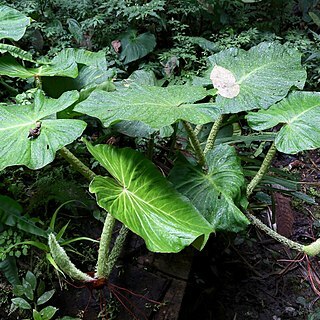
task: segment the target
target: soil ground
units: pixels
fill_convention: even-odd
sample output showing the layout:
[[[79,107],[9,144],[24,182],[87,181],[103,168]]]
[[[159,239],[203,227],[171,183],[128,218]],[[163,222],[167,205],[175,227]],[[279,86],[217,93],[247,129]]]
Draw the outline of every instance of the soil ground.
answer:
[[[110,282],[113,286],[104,289],[100,298],[96,291],[90,301],[90,291],[85,288],[75,288],[69,285],[61,291],[57,283],[57,292],[50,304],[59,307],[59,315],[79,316],[86,320],[100,319],[177,320],[197,319],[202,320],[283,320],[287,319],[308,320],[320,320],[320,266],[317,257],[309,260],[285,248],[251,226],[245,233],[236,235],[220,233],[212,236],[204,250],[199,252],[192,248],[188,248],[179,254],[154,254],[147,251],[142,240],[132,234]],[[291,211],[292,217],[285,223],[291,239],[303,243],[310,243],[315,237],[319,237],[318,205],[310,205],[297,201],[283,201],[281,212]],[[303,159],[291,157],[282,158],[280,154],[274,164],[278,168],[288,167],[293,163],[299,166],[289,170],[298,170],[302,181],[313,183],[313,194],[318,202],[320,196],[318,183],[319,173],[318,164],[320,160],[317,153],[310,152]],[[7,309],[10,301],[10,289],[0,275],[0,319],[20,319],[15,316],[8,317]],[[108,304],[109,315],[98,317],[101,307],[110,294],[110,290],[113,298]],[[267,224],[266,210],[258,215]],[[100,231],[98,227],[96,231],[91,237],[98,237]],[[310,185],[302,190],[310,193]],[[159,305],[153,301],[166,303]]]

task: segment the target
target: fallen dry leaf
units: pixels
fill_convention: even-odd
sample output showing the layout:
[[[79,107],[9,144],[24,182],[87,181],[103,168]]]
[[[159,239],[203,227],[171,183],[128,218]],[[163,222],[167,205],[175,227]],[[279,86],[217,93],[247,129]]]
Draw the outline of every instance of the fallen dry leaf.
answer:
[[[237,96],[240,92],[240,87],[238,83],[237,85],[236,79],[232,72],[227,69],[223,67],[215,65],[210,75],[210,78],[213,84],[214,88],[216,88],[221,96],[227,98],[233,98]]]
[[[119,40],[115,40],[111,42],[111,44],[113,48],[116,53],[119,53],[121,49],[121,41]]]

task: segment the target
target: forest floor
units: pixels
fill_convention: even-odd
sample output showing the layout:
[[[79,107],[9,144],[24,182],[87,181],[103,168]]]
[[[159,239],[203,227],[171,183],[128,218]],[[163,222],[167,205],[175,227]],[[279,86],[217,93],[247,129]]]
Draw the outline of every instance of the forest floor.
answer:
[[[57,292],[50,304],[58,307],[60,316],[67,315],[87,320],[105,319],[138,320],[187,320],[191,319],[212,320],[283,320],[288,319],[315,320],[320,319],[320,266],[318,258],[308,258],[287,249],[256,229],[251,225],[245,232],[237,235],[219,233],[212,235],[204,250],[200,252],[191,247],[178,254],[156,254],[148,252],[142,240],[135,235],[131,235],[122,256],[106,288],[100,292],[91,292],[85,287],[77,288],[65,282],[55,284]],[[303,243],[309,243],[320,235],[320,213],[318,204],[310,205],[296,199],[292,200],[277,193],[274,197],[281,197],[277,201],[280,208],[276,209],[278,229],[283,222],[281,233],[286,233],[293,240]],[[320,175],[320,158],[317,152],[309,152],[301,158],[278,155],[273,166],[280,168],[288,168],[294,173],[298,173],[303,182],[301,191],[313,195],[317,203],[320,198],[318,182]],[[10,301],[0,303],[0,319],[20,319],[15,316],[9,317],[7,312]],[[272,219],[267,216],[272,211],[269,207],[257,214],[268,225]],[[91,232],[90,237],[97,238],[101,230],[97,227],[90,227]],[[108,300],[108,314],[102,315],[102,305]],[[5,300],[6,286],[2,285],[0,299]],[[107,300],[111,293],[113,299]],[[7,297],[10,291],[8,286]],[[5,283],[1,278],[0,283]]]
[[[282,320],[286,319],[309,320],[320,319],[320,300],[319,281],[320,269],[319,258],[308,258],[287,249],[252,226],[245,235],[238,235],[233,239],[229,236],[218,234],[216,238],[212,237],[204,251],[195,253],[193,266],[179,320],[195,319],[212,320]],[[309,205],[299,200],[292,200],[277,193],[278,200],[274,201],[279,205],[275,210],[278,232],[286,233],[291,239],[303,243],[309,243],[319,236],[319,204]],[[305,154],[301,157],[290,157],[279,154],[273,165],[279,168],[286,168],[293,173],[298,173],[302,182],[302,191],[313,194],[317,203],[319,199],[319,167],[320,159],[316,150]],[[267,218],[270,208],[258,216],[267,224],[273,219]]]

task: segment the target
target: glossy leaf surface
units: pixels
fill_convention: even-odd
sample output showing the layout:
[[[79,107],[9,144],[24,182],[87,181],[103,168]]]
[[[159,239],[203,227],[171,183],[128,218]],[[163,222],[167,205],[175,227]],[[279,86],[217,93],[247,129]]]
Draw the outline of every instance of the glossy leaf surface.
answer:
[[[71,48],[67,48],[62,51],[58,54],[60,57],[60,59],[68,61],[70,60],[74,60],[79,64],[81,64],[89,66],[96,66],[102,69],[103,68],[107,68],[107,63],[104,51],[95,52],[87,51],[89,50]]]
[[[39,305],[43,304],[47,302],[51,299],[55,292],[54,288],[53,290],[47,291],[42,294],[37,300],[37,305]]]
[[[46,307],[40,311],[40,314],[43,320],[48,320],[52,319],[52,318],[58,310],[58,309],[52,306],[48,306]]]
[[[17,307],[21,309],[26,310],[32,309],[31,305],[24,299],[19,297],[18,298],[14,298],[11,300],[13,304],[17,306]]]
[[[30,23],[31,19],[18,11],[10,7],[6,6],[0,5],[0,39],[11,39],[17,41],[22,38],[25,32],[27,27]]]
[[[86,126],[85,122],[80,120],[58,119],[49,117],[73,104],[78,98],[79,94],[76,91],[64,93],[59,99],[51,99],[45,98],[42,92],[37,91],[33,105],[24,105],[2,106],[0,108],[0,159],[1,157],[0,170],[8,166],[17,165],[25,165],[32,169],[38,169],[53,161],[56,151],[68,144],[72,142],[81,135]],[[41,123],[40,134],[34,137],[29,137],[30,131],[36,128],[37,123]]]
[[[240,92],[235,98],[225,98],[220,95],[217,96],[216,103],[221,108],[224,113],[235,113],[243,111],[261,108],[265,109],[284,98],[292,86],[303,89],[306,78],[306,72],[301,65],[301,54],[295,50],[290,50],[279,44],[266,42],[253,47],[248,51],[240,49],[230,49],[222,51],[208,58],[212,66],[209,69],[202,80],[202,84],[211,84],[209,76],[214,66],[219,66],[227,69],[234,75],[236,82],[240,87]]]
[[[49,77],[54,76],[61,76],[74,78],[78,76],[78,71],[77,64],[72,56],[68,60],[63,52],[54,57],[52,61],[41,66],[37,68],[26,68],[19,63],[12,57],[7,55],[0,58],[0,75],[4,75],[12,77],[27,78],[38,76],[45,76]]]
[[[320,93],[316,92],[293,92],[285,99],[269,108],[268,110],[261,110],[257,112],[252,112],[248,114],[247,118],[250,126],[255,130],[265,130],[273,127],[282,123],[282,127],[276,136],[275,143],[278,150],[285,153],[293,154],[305,150],[315,149],[320,147],[320,129],[319,125],[320,121]]]
[[[241,188],[244,184],[244,177],[239,159],[233,147],[226,145],[220,145],[207,153],[206,158],[208,166],[208,172],[206,173],[198,166],[194,166],[184,159],[177,162],[170,174],[169,178],[173,183],[178,191],[188,197],[195,206],[211,225],[214,231],[225,230],[236,232],[245,228],[248,223],[248,220],[235,204],[234,200],[239,197]]]
[[[64,92],[72,90],[81,90],[80,95],[80,100],[86,99],[93,90],[98,87],[104,90],[113,90],[113,85],[110,80],[113,74],[112,69],[108,69],[104,51],[94,52],[86,51],[88,50],[68,48],[59,53],[62,60],[69,61],[75,61],[78,66],[78,74],[76,78],[56,77],[42,77],[43,90],[51,96],[57,98]]]
[[[158,129],[182,119],[195,124],[203,124],[213,121],[219,114],[219,109],[212,103],[192,104],[204,98],[208,95],[208,91],[201,87],[175,86],[170,86],[166,88],[151,86],[128,88],[112,92],[94,91],[87,99],[76,106],[74,110],[100,119],[104,126],[108,127],[112,124],[121,120],[134,120],[141,121],[149,125],[154,129]]]
[[[201,236],[201,242],[206,241],[213,228],[207,222],[186,198],[179,194],[157,169],[152,162],[147,159],[140,153],[128,148],[119,149],[109,145],[101,145],[93,146],[87,143],[88,151],[106,168],[113,178],[96,176],[90,186],[90,191],[96,194],[98,204],[109,212],[117,219],[124,223],[127,227],[144,239],[149,250],[157,252],[178,252]]]
[[[14,57],[19,58],[26,61],[35,62],[32,57],[31,53],[30,53],[19,48],[15,46],[6,44],[0,43],[0,53],[5,53],[7,52]]]

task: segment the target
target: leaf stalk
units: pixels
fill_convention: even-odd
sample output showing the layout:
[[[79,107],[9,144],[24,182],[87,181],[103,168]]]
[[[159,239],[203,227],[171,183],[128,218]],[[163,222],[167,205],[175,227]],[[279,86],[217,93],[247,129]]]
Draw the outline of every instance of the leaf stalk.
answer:
[[[71,152],[65,147],[64,146],[61,150],[60,148],[60,155],[77,171],[84,176],[87,180],[91,182],[95,176],[96,174],[91,170],[81,161]]]
[[[253,215],[249,213],[248,212],[246,216],[247,216],[251,223],[267,234],[271,237],[289,248],[306,254],[309,256],[315,256],[319,254],[320,252],[320,239],[318,239],[310,244],[308,245],[303,245],[289,239],[281,235],[267,226],[257,218]]]
[[[213,149],[216,138],[222,123],[224,118],[224,115],[220,115],[216,120],[214,123],[212,127],[209,135],[207,141],[204,151],[204,155],[206,155],[208,151]]]
[[[256,187],[261,181],[264,175],[265,175],[269,168],[271,164],[272,160],[275,155],[277,150],[276,149],[275,143],[273,142],[263,161],[261,166],[257,173],[251,181],[247,187],[246,194],[248,198],[252,193],[253,191]]]
[[[122,231],[117,238],[109,256],[109,254],[111,239],[116,219],[109,213],[108,213],[105,220],[101,236],[98,254],[98,259],[96,269],[97,270],[96,275],[99,278],[103,277],[108,278],[121,252],[128,230],[125,226],[122,226]],[[64,146],[60,151],[61,156],[68,161],[71,166],[77,171],[82,174],[85,178],[91,182],[94,178],[97,175],[91,170],[71,152]]]
[[[183,124],[186,131],[191,142],[193,148],[195,152],[198,159],[198,163],[202,168],[205,164],[206,163],[205,156],[201,147],[200,142],[195,134],[193,129],[189,122],[183,121]]]
[[[98,257],[96,273],[97,278],[107,278],[107,273],[108,257],[111,239],[115,223],[115,218],[109,213],[108,213],[105,220],[103,230],[101,236],[99,248],[98,253]]]

